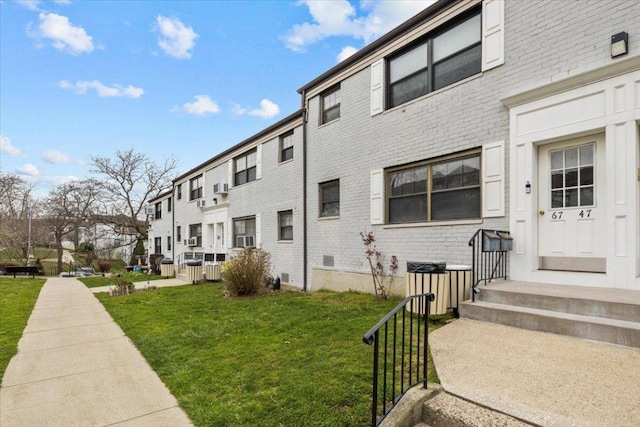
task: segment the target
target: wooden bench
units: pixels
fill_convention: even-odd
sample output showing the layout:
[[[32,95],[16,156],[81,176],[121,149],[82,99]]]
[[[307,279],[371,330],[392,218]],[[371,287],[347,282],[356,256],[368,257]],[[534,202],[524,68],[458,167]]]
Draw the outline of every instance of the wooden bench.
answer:
[[[16,277],[16,273],[22,273],[31,274],[34,279],[36,274],[39,274],[39,270],[37,266],[6,266],[5,269],[8,274],[13,273],[13,277],[15,278]]]

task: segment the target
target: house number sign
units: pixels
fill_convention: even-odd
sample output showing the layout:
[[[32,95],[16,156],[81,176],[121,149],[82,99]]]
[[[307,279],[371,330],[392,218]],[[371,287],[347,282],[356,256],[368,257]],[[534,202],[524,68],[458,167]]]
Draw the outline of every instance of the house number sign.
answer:
[[[590,218],[591,216],[591,209],[586,209],[588,210],[582,210],[578,213],[578,217],[583,218]],[[558,220],[562,219],[564,211],[556,211],[552,213],[552,219],[554,220]]]

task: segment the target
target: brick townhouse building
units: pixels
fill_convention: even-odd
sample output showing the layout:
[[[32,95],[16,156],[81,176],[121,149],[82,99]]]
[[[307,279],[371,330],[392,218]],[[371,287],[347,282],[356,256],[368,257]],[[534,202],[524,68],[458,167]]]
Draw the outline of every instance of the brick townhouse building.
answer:
[[[324,288],[372,290],[360,232],[373,231],[384,254],[398,256],[401,275],[406,261],[441,260],[455,264],[470,264],[468,241],[478,228],[509,230],[513,238],[509,277],[518,280],[640,290],[640,3],[614,0],[586,1],[441,0],[297,90],[304,108],[176,178],[173,190],[150,201],[149,207],[174,203],[170,221],[153,219],[149,253],[160,251],[179,263],[190,257],[214,262],[244,246],[261,246],[272,254],[274,273],[291,287],[308,290]]]

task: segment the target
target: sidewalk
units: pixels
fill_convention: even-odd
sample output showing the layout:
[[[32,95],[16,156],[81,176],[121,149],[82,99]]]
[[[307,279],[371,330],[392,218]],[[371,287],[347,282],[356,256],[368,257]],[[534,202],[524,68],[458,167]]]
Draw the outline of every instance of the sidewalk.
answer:
[[[50,278],[43,287],[18,346],[18,354],[11,360],[5,373],[0,391],[0,426],[5,427],[46,426],[159,426],[176,427],[192,425],[176,400],[87,287],[74,278]]]
[[[188,285],[192,285],[192,283],[179,279],[173,278],[165,279],[149,281],[144,281],[134,282],[136,290],[142,289],[146,286],[156,286],[157,288],[168,287],[183,286]],[[111,286],[102,286],[100,287],[89,288],[92,293],[109,293]]]
[[[467,319],[460,319],[429,334],[432,357],[444,390],[458,396],[540,426],[607,427],[640,427],[640,348],[627,347],[532,331]]]

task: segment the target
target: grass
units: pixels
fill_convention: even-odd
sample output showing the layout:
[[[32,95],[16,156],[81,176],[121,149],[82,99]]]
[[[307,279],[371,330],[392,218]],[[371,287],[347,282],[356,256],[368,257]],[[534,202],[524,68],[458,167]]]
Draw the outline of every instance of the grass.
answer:
[[[114,279],[110,277],[96,276],[91,276],[87,277],[78,277],[77,279],[84,283],[87,287],[92,288],[97,287],[108,286],[112,285]],[[158,280],[166,278],[164,276],[156,275],[147,275],[145,274],[132,272],[124,274],[131,282],[150,281]]]
[[[0,378],[2,378],[10,360],[17,352],[17,344],[23,332],[41,289],[45,281],[41,279],[24,279],[0,278]]]
[[[122,297],[98,296],[110,314],[134,343],[178,400],[196,426],[363,426],[368,424],[370,409],[372,349],[360,340],[364,333],[397,304],[398,300],[376,302],[374,297],[366,294],[317,292],[312,294],[292,292],[257,298],[228,299],[223,296],[223,283],[168,288]],[[438,382],[433,368],[428,380]]]

